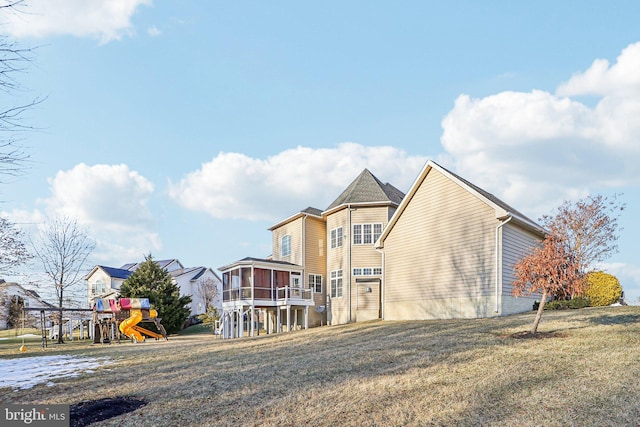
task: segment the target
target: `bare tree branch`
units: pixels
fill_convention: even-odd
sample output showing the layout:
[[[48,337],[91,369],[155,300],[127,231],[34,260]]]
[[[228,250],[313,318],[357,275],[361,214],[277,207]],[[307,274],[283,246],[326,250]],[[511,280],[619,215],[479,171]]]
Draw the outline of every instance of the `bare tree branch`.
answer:
[[[38,243],[33,245],[36,257],[42,265],[45,274],[50,280],[49,286],[54,286],[58,300],[58,307],[62,309],[64,301],[64,295],[66,290],[71,287],[82,283],[84,273],[88,266],[87,260],[95,247],[95,243],[90,238],[86,231],[81,228],[76,219],[72,219],[65,217],[55,217],[47,221],[45,227],[41,230]],[[59,325],[58,342],[62,344],[62,321]],[[60,310],[60,318],[62,318],[62,310]]]
[[[0,91],[4,92],[0,106],[0,176],[16,176],[21,174],[26,168],[25,164],[29,156],[18,143],[15,133],[34,130],[33,126],[28,123],[24,113],[40,103],[46,98],[37,98],[27,102],[13,102],[15,94],[24,89],[15,76],[25,73],[32,62],[33,49],[19,47],[16,42],[10,40],[5,36],[0,35]],[[0,14],[24,12],[15,7],[22,4],[23,0],[5,1],[0,7]]]
[[[24,242],[24,235],[22,231],[14,226],[15,225],[5,218],[0,217],[0,274],[15,274],[15,268],[29,260],[32,257],[29,253]]]

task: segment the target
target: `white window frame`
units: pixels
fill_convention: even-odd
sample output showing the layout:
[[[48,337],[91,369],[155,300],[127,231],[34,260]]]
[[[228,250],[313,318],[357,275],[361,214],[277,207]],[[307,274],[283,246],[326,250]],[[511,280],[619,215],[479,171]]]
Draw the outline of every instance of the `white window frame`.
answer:
[[[340,247],[342,247],[343,243],[343,228],[342,226],[334,228],[330,231],[331,243],[331,248],[334,249]]]
[[[309,281],[309,288],[313,290],[314,293],[319,293],[320,295],[323,291],[323,276],[319,274],[315,274],[311,273],[308,275]]]
[[[353,227],[353,244],[356,245],[362,244],[362,224],[354,224]]]
[[[331,277],[330,282],[330,294],[331,298],[343,298],[343,277],[342,270],[334,270],[336,271],[331,271],[330,276]]]
[[[290,256],[291,254],[291,235],[284,235],[281,240],[281,256],[283,257]]]
[[[356,267],[351,270],[353,271],[352,272],[353,276],[374,276],[381,275],[382,273],[382,268],[380,267]]]
[[[382,223],[364,223],[362,224],[353,224],[352,231],[353,237],[352,241],[354,245],[370,245],[376,242],[382,233],[383,225]]]

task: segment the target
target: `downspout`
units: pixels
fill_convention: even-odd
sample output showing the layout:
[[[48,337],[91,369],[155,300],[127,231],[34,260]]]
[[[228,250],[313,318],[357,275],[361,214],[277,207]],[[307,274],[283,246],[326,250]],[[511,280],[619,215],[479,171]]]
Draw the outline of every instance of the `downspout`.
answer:
[[[306,244],[305,231],[306,227],[305,226],[307,215],[302,216],[302,233],[301,231],[302,239],[302,243],[301,241],[302,249],[302,258],[303,274],[301,286],[304,288],[306,272]]]
[[[495,275],[495,313],[499,313],[500,303],[500,288],[501,278],[500,257],[499,249],[500,247],[500,229],[506,224],[512,220],[513,218],[509,212],[503,217],[498,219],[501,220],[502,218],[509,217],[505,220],[500,222],[495,231]]]
[[[352,321],[351,292],[351,259],[352,253],[351,240],[348,241],[348,275],[347,273],[348,280],[348,322],[351,323]],[[351,239],[351,233],[352,229],[351,220],[351,206],[349,203],[347,207],[348,209],[348,231],[347,238]]]
[[[385,267],[385,253],[383,249],[374,249],[381,254],[381,262],[382,272],[380,284],[380,314],[381,320],[384,320],[384,296],[386,268]]]

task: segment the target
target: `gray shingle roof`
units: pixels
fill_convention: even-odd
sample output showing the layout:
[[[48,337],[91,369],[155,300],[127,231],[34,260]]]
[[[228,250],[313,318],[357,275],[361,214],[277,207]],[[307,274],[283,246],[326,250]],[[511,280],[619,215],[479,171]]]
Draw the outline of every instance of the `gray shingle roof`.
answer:
[[[330,210],[338,206],[348,204],[378,202],[390,202],[396,204],[400,204],[404,195],[400,190],[388,183],[383,183],[371,173],[368,169],[364,169],[362,173],[351,183],[327,209]]]
[[[308,207],[300,212],[305,213],[321,217],[322,215],[322,210],[316,208],[310,207]]]

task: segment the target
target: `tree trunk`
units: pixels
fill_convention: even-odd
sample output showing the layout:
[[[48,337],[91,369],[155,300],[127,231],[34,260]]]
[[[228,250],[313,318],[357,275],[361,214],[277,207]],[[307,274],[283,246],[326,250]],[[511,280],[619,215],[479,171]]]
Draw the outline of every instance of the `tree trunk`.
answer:
[[[64,344],[63,335],[63,301],[62,286],[60,287],[59,298],[59,315],[58,336],[58,344]]]
[[[537,333],[537,329],[540,322],[546,301],[547,297],[547,291],[545,290],[542,295],[541,301],[539,305],[538,309],[534,322],[530,331],[531,334],[535,334]]]

